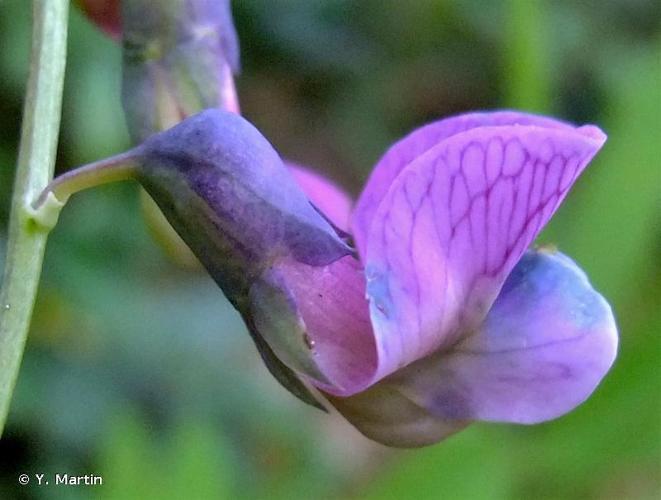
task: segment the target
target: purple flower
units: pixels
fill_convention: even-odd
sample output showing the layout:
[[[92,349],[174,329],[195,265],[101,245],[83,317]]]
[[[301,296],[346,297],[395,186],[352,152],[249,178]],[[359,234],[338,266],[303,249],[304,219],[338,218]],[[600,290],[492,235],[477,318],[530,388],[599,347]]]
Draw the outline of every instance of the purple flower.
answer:
[[[210,110],[148,140],[140,151],[144,158],[141,181],[243,316],[271,371],[293,392],[310,402],[312,396],[298,378],[317,388],[350,421],[368,437],[393,446],[417,446],[435,442],[476,420],[531,424],[559,417],[588,398],[613,363],[617,346],[616,325],[609,305],[591,286],[583,272],[569,258],[553,250],[527,250],[566,195],[572,184],[604,143],[606,136],[595,126],[576,127],[553,119],[509,111],[460,115],[422,127],[392,146],[378,163],[351,214],[347,197],[337,188],[298,166],[285,167],[265,139],[240,116]],[[356,256],[346,244],[348,231],[358,247]],[[295,180],[313,204],[307,203]]]

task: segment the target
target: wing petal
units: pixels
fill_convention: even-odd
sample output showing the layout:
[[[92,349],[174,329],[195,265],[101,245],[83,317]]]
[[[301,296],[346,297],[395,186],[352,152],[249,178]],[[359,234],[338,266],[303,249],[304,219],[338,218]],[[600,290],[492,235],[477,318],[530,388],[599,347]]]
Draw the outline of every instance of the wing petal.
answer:
[[[601,295],[593,289],[584,273],[568,257],[556,252],[541,251],[527,253],[510,276],[482,327],[448,352],[435,354],[395,375],[391,383],[418,404],[439,418],[499,421],[532,424],[559,417],[582,403],[595,389],[610,368],[615,358],[618,344],[617,329],[611,308]]]
[[[530,424],[556,418],[570,411],[589,397],[614,362],[618,342],[615,321],[609,305],[591,286],[583,272],[565,255],[544,251],[530,251],[521,260],[509,277],[482,327],[449,351],[436,353],[405,368],[379,382],[362,393],[347,398],[329,397],[329,401],[359,430],[368,437],[392,446],[411,447],[433,444],[475,420],[499,421]]]

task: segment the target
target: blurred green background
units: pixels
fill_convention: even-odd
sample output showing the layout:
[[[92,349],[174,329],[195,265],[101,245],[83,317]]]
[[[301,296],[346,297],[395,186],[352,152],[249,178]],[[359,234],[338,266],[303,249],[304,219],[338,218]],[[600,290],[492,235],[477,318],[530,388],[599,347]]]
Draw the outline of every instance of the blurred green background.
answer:
[[[532,427],[476,424],[442,444],[419,450],[393,450],[371,443],[336,416],[325,415],[298,402],[269,377],[236,314],[207,275],[174,267],[148,234],[134,185],[116,185],[75,196],[65,210],[49,242],[35,315],[6,433],[0,442],[0,498],[104,498],[108,499],[251,498],[580,499],[661,498],[661,224],[661,5],[657,0],[457,1],[244,1],[233,2],[244,68],[237,82],[244,114],[264,132],[283,155],[323,171],[356,195],[372,166],[390,142],[416,126],[445,115],[475,109],[514,107],[602,125],[610,139],[541,237],[575,258],[613,305],[620,328],[622,347],[614,368],[588,402],[558,421]],[[58,171],[124,150],[129,141],[119,103],[120,50],[76,11],[72,11]],[[0,263],[2,256],[28,62],[31,1],[0,0]],[[101,474],[105,485],[94,488],[19,486],[16,478],[22,473]]]

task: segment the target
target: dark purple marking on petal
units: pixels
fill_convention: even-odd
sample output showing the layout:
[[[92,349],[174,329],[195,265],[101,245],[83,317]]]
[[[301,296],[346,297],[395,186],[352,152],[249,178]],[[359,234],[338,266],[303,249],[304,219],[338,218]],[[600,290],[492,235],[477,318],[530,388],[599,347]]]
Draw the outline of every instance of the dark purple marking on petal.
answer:
[[[511,139],[505,145],[502,175],[511,177],[518,176],[521,170],[524,166],[526,162],[526,154],[519,140],[515,139]]]
[[[571,125],[555,119],[513,111],[496,111],[464,114],[437,121],[417,129],[393,145],[377,163],[357,203],[352,222],[353,231],[360,254],[364,257],[366,250],[365,245],[375,213],[393,182],[409,163],[433,147],[452,136],[475,128],[487,126],[532,126],[549,129],[577,130],[583,135],[599,139],[603,136],[596,127],[587,126],[576,129]],[[453,165],[457,163],[454,158],[460,151],[447,151],[446,164]]]
[[[507,275],[565,196],[570,184],[559,190],[558,183],[570,164],[571,178],[577,176],[603,143],[567,127],[544,129],[534,126],[479,127],[453,136],[420,156],[407,167],[392,184],[375,215],[367,245],[366,265],[372,275],[366,287],[372,303],[381,302],[384,295],[390,297],[386,316],[381,308],[371,307],[378,343],[397,345],[386,349],[397,359],[381,360],[391,371],[456,342],[459,333],[479,324],[495,299]],[[574,165],[569,161],[574,155],[583,159]],[[440,199],[431,196],[439,192],[445,197]],[[434,186],[449,186],[445,190]]]
[[[443,415],[443,418],[454,420],[465,420],[467,415],[472,415],[470,392],[468,388],[449,385],[434,394],[430,406],[434,409],[434,413]]]

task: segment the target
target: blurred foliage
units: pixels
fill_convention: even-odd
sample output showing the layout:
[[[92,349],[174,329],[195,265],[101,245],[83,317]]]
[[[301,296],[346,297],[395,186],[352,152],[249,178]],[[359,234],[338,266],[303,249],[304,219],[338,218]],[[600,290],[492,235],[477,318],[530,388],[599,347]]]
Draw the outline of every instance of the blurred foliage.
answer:
[[[550,113],[570,120],[599,123],[610,134],[608,143],[539,240],[554,243],[578,261],[614,307],[621,330],[621,352],[614,368],[590,400],[566,418],[534,427],[477,424],[441,444],[421,450],[387,450],[364,439],[336,416],[326,416],[299,403],[269,378],[234,311],[206,276],[174,267],[151,240],[140,212],[136,186],[118,185],[75,196],[49,242],[40,296],[7,431],[0,444],[0,498],[416,498],[477,499],[544,498],[657,498],[661,493],[661,338],[661,221],[661,4],[654,0],[462,1],[243,1],[233,2],[242,47],[243,71],[238,80],[243,111],[272,141],[284,156],[318,167],[356,194],[376,159],[392,140],[430,119],[474,108],[514,107]],[[74,11],[73,15],[58,170],[124,150],[129,142],[119,103],[120,49]],[[0,10],[0,244],[4,236],[28,62],[30,1],[2,0]],[[102,488],[20,487],[16,479],[21,472],[103,475]]]

